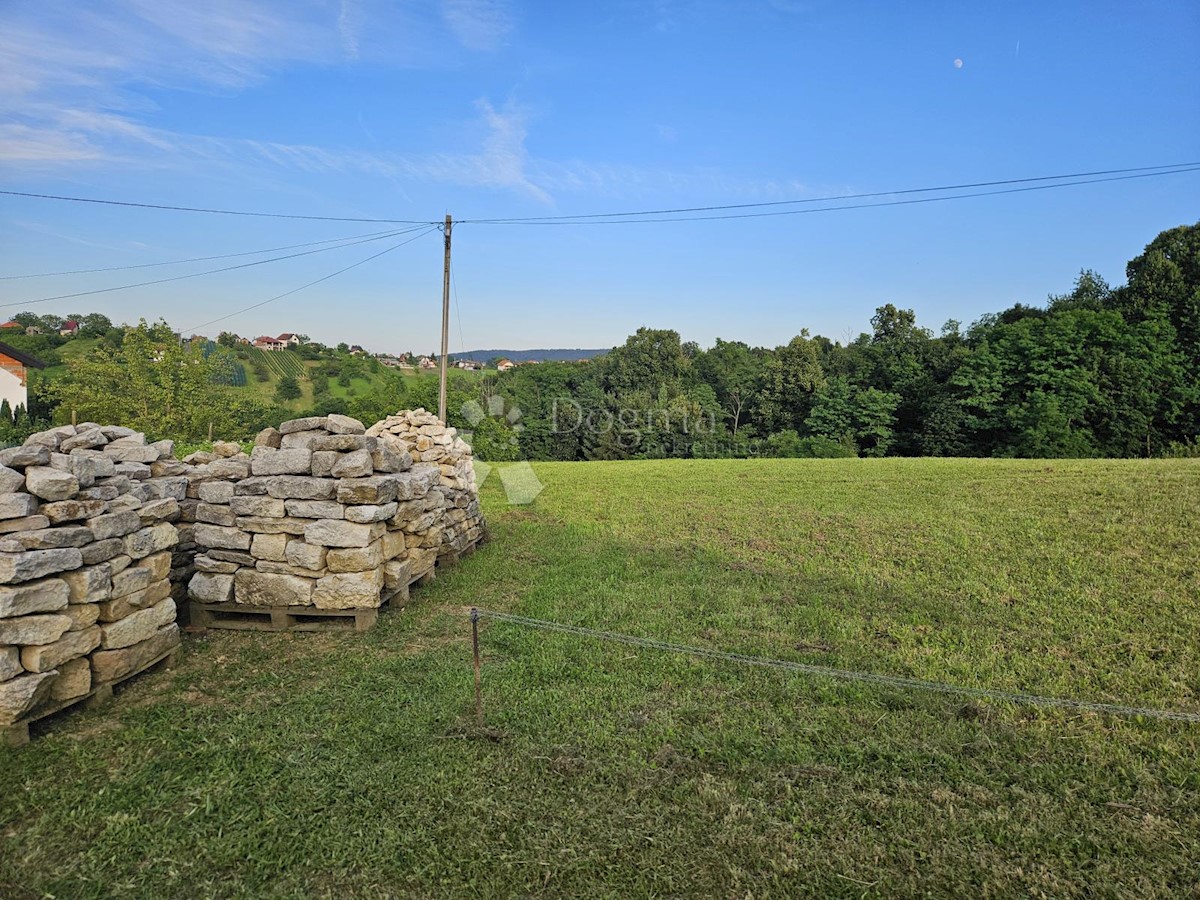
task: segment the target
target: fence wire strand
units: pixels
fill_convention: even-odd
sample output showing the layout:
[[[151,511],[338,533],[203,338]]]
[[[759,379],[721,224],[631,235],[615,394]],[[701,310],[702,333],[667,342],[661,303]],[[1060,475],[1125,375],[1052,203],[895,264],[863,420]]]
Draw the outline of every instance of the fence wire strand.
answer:
[[[1200,713],[1196,713],[1044,696],[1025,693],[966,687],[897,676],[884,675],[683,645],[647,638],[480,609],[471,611],[474,619],[487,619],[539,629],[709,659],[777,669],[797,673],[912,690],[919,690],[979,699],[1092,712],[1132,718],[1139,717],[1196,723],[1200,723]]]

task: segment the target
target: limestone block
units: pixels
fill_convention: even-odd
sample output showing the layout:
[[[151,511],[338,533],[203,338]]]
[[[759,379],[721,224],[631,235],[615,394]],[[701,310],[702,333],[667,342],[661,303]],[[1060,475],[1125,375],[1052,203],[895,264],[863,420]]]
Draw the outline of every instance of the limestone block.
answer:
[[[221,561],[206,555],[197,555],[194,559],[194,564],[197,571],[207,574],[225,574],[232,575],[240,566],[236,563]]]
[[[125,463],[148,464],[156,461],[160,458],[158,450],[150,446],[119,446],[119,442],[112,442],[104,449],[104,453],[117,463]]]
[[[286,434],[281,437],[280,449],[301,449],[312,450],[317,439],[326,436],[327,432],[320,430],[309,430]]]
[[[353,523],[338,519],[322,519],[307,525],[304,531],[304,536],[307,543],[330,547],[348,548],[353,547],[366,547],[383,534],[384,527],[378,523],[373,525]]]
[[[208,464],[208,473],[213,479],[236,480],[243,479],[250,476],[250,458],[236,458],[217,459]]]
[[[292,575],[302,577],[310,580],[319,578],[325,575],[328,570],[322,569],[314,570],[301,567],[293,566],[285,562],[278,562],[267,560],[259,560],[256,564],[256,570],[262,573]]]
[[[266,492],[272,497],[282,499],[324,500],[333,499],[337,493],[339,482],[333,479],[299,476],[275,476],[268,480]]]
[[[232,601],[234,576],[230,574],[213,574],[202,572],[197,572],[188,583],[188,596],[194,600],[210,603],[223,603]]]
[[[41,515],[35,515],[16,519],[0,520],[0,535],[5,535],[12,538],[16,533],[33,530],[39,530],[49,527],[49,519]]]
[[[156,581],[167,577],[172,565],[172,552],[164,550],[146,557],[137,562],[137,567],[149,570],[152,575],[152,579]]]
[[[113,538],[102,541],[98,541],[80,549],[82,564],[93,565],[105,562],[121,554],[124,546],[123,538]]]
[[[234,575],[234,597],[236,602],[256,606],[265,606],[310,605],[314,582],[310,579],[292,575],[259,572],[253,569],[242,569]]]
[[[250,550],[252,556],[259,560],[267,560],[277,562],[282,562],[286,560],[286,548],[289,538],[287,534],[283,533],[270,534],[266,533],[259,533],[254,535]]]
[[[157,500],[153,500],[136,509],[142,524],[149,524],[159,521],[172,521],[178,519],[182,512],[180,502],[172,497]]]
[[[373,471],[373,462],[370,452],[366,450],[356,450],[345,454],[334,464],[331,473],[334,478],[356,478],[370,476]]]
[[[297,500],[285,500],[285,507],[287,515],[299,518],[330,518],[335,519],[343,517],[345,507],[336,501],[330,500]]]
[[[119,621],[140,610],[151,607],[172,595],[172,584],[165,579],[153,583],[145,589],[123,597],[104,601],[98,604],[100,622],[106,623]]]
[[[21,584],[0,587],[0,619],[8,618],[42,612],[56,612],[68,605],[70,593],[68,585],[60,578],[48,578],[48,579]]]
[[[417,577],[431,570],[435,565],[438,552],[437,548],[409,548],[406,558],[409,562],[413,577]]]
[[[86,455],[85,451],[75,451],[69,458],[69,471],[79,479],[81,487],[93,485],[98,479],[112,477],[116,474],[114,462],[109,458],[102,455]]]
[[[101,633],[100,647],[106,650],[125,648],[149,639],[162,627],[174,622],[176,617],[176,604],[168,596],[151,607],[137,611],[125,618],[99,626]]]
[[[75,449],[92,449],[105,446],[109,442],[98,427],[85,431],[80,431],[75,435],[64,439],[58,449],[65,454]]]
[[[396,557],[404,555],[406,548],[405,536],[402,532],[394,531],[388,531],[382,538],[382,549],[385,560],[390,560]]]
[[[255,447],[251,457],[251,474],[258,476],[285,475],[300,475],[307,474],[311,466],[311,450],[301,448],[276,450],[264,447]]]
[[[145,487],[149,494],[149,499],[165,499],[170,498],[179,501],[186,499],[188,481],[186,477],[160,477],[148,479],[145,483]]]
[[[379,445],[372,453],[372,460],[374,471],[382,473],[394,473],[404,471],[411,468],[413,460],[410,454],[406,451],[397,451],[385,445]]]
[[[93,625],[82,630],[66,632],[62,637],[52,643],[33,646],[24,646],[21,650],[21,664],[27,671],[41,673],[55,669],[64,662],[84,656],[99,646],[101,638],[101,627]]]
[[[0,466],[0,495],[12,493],[19,491],[23,488],[25,479],[23,474],[6,466]]]
[[[0,465],[7,467],[13,467],[22,468],[30,466],[49,466],[51,451],[49,447],[40,445],[25,445],[23,446],[0,450]]]
[[[267,427],[258,433],[254,441],[255,446],[264,446],[278,449],[281,445],[281,434],[278,429],[271,427]]]
[[[115,448],[145,447],[146,443],[144,433],[131,430],[130,434],[113,437],[110,437],[110,444]]]
[[[143,668],[168,651],[180,644],[179,627],[172,623],[161,628],[147,640],[133,646],[116,650],[101,650],[94,653],[91,657],[93,684],[102,684],[122,678]]]
[[[101,515],[88,520],[87,525],[97,540],[105,540],[124,536],[132,533],[141,528],[141,521],[136,511],[128,510],[120,512]]]
[[[350,506],[344,507],[344,518],[349,521],[359,523],[369,523],[385,521],[395,517],[398,503],[392,502],[381,505],[370,505]]]
[[[285,561],[290,565],[298,568],[312,570],[323,570],[326,566],[327,548],[317,545],[309,544],[303,540],[293,539],[288,542],[285,549]]]
[[[140,559],[173,546],[178,542],[178,532],[172,524],[164,522],[141,529],[124,537],[124,553],[134,559]]]
[[[350,505],[385,504],[397,499],[397,483],[399,479],[407,477],[405,473],[386,475],[375,475],[363,478],[343,479],[337,482],[337,498],[339,502]]]
[[[36,550],[17,553],[0,553],[0,585],[31,581],[61,572],[79,568],[83,563],[83,555],[77,547],[63,549]]]
[[[20,649],[15,646],[6,645],[0,647],[0,682],[4,682],[16,677],[24,671],[20,663]]]
[[[362,422],[345,415],[335,414],[330,414],[327,418],[327,423],[326,428],[329,432],[337,434],[347,434],[360,435],[364,434],[366,429]]]
[[[407,586],[413,580],[409,561],[392,559],[386,562],[383,569],[385,588],[390,591],[395,591]]]
[[[381,567],[367,572],[335,574],[328,574],[318,580],[312,594],[312,603],[318,608],[329,609],[376,608],[382,603],[381,593],[385,576]]]
[[[12,724],[31,711],[49,694],[53,680],[57,677],[57,671],[39,674],[29,673],[0,684],[0,726]]]
[[[68,617],[73,621],[69,632],[79,631],[96,624],[99,619],[99,608],[97,603],[70,604],[59,613]]]
[[[230,505],[209,504],[202,501],[197,504],[196,515],[197,521],[225,527],[234,527],[236,523],[236,516]]]
[[[142,591],[151,585],[155,580],[152,573],[149,569],[137,567],[130,567],[113,577],[112,582],[111,599],[118,599]]]
[[[307,417],[284,422],[280,425],[279,430],[282,435],[303,431],[322,429],[326,429],[328,422],[327,417]]]
[[[64,523],[96,517],[104,513],[108,504],[104,500],[74,499],[41,504],[38,510],[39,514],[46,516],[52,525],[60,525]]]
[[[206,550],[206,555],[212,559],[219,561],[236,563],[238,565],[253,566],[256,560],[248,552],[244,552],[227,549],[214,549]]]
[[[241,445],[235,442],[227,441],[213,441],[213,455],[217,458],[230,458],[235,457],[242,453]]]
[[[376,540],[367,546],[360,548],[349,548],[329,549],[327,556],[327,567],[331,573],[339,573],[362,572],[382,566],[385,561],[382,546],[382,540]]]
[[[372,436],[348,434],[322,434],[313,444],[314,451],[342,451],[342,452],[363,450],[372,451],[378,447],[378,439]]]
[[[209,504],[229,504],[234,496],[234,486],[232,482],[216,481],[202,482],[198,488],[198,499]]]
[[[112,486],[117,489],[118,494],[126,494],[132,489],[132,480],[126,475],[116,474],[114,468],[114,473],[111,477],[101,478],[97,480],[96,487]]]
[[[333,466],[338,460],[340,454],[335,451],[325,451],[315,450],[313,453],[311,471],[312,475],[318,477],[328,477],[331,475]]]
[[[0,519],[12,519],[31,516],[38,512],[38,498],[31,493],[9,493],[0,495]]]
[[[170,459],[160,459],[150,465],[152,479],[171,477],[182,477],[186,478],[192,474],[192,467],[178,460]]]
[[[58,669],[58,677],[52,681],[49,695],[52,700],[60,701],[73,699],[87,694],[91,688],[91,664],[89,658],[81,657],[64,662]]]
[[[245,551],[249,549],[251,537],[235,528],[223,527],[205,524],[196,524],[195,529],[195,538],[198,544],[202,547]]]
[[[8,644],[17,645],[36,645],[53,643],[69,630],[73,621],[67,616],[55,614],[37,614],[0,620],[0,645]]]
[[[286,515],[285,503],[289,501],[266,496],[243,496],[232,498],[229,505],[230,510],[237,516],[274,517],[281,518]]]
[[[251,476],[237,481],[234,485],[234,496],[263,496],[267,495],[269,486],[275,479],[272,477],[257,477]]]
[[[279,534],[303,534],[306,527],[312,520],[292,518],[276,518],[243,516],[237,518],[236,523],[238,528],[243,531],[252,533]]]
[[[65,525],[61,527],[21,532],[11,535],[10,539],[15,540],[26,550],[46,550],[72,547],[79,548],[93,542],[94,536],[87,527]]]

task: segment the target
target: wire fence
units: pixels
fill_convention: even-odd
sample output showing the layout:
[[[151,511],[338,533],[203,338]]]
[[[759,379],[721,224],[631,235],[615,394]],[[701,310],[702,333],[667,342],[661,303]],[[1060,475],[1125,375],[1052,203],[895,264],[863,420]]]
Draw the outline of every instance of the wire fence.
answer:
[[[511,614],[472,608],[471,619],[473,623],[486,619],[538,629],[715,660],[776,669],[801,674],[910,690],[918,690],[1021,705],[1049,707],[1127,717],[1200,723],[1199,713],[1052,697],[1023,693],[959,686],[898,676],[884,675],[678,644],[614,632],[586,628]]]

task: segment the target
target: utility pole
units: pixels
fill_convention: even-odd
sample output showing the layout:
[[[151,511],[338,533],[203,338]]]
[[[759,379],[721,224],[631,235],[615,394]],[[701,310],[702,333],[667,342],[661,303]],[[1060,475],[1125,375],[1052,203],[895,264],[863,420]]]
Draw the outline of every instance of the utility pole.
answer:
[[[439,392],[439,418],[443,424],[447,424],[447,378],[450,306],[450,279],[452,215],[446,214],[444,226],[444,263],[443,298],[440,367]]]

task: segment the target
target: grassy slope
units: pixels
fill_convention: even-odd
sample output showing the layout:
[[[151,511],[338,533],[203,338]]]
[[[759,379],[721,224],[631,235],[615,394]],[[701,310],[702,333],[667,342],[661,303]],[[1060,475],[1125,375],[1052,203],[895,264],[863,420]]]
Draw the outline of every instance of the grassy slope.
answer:
[[[1194,462],[1046,462],[854,460],[545,464],[536,467],[547,488],[532,508],[505,507],[495,476],[483,489],[495,540],[364,636],[215,634],[192,640],[182,669],[135,683],[113,709],[70,716],[25,751],[0,751],[0,894],[179,896],[614,894],[895,896],[1005,894],[1171,896],[1194,889],[1200,844],[1200,726],[994,706],[742,667],[484,623],[486,732],[473,729],[466,610],[471,604],[713,647],[967,684],[1200,710],[1200,583],[1193,515],[1200,502],[1200,470]]]

